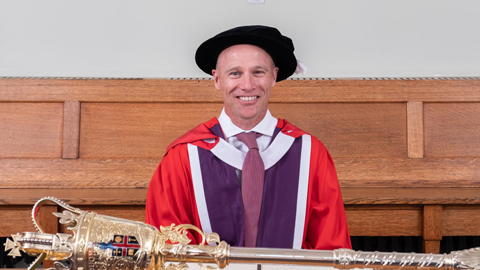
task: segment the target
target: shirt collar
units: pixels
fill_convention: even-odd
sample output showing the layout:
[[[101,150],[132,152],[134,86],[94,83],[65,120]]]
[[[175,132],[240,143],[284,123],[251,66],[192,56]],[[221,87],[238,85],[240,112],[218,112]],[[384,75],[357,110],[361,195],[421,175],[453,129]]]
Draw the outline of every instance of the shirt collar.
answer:
[[[272,116],[269,110],[267,108],[267,113],[260,123],[258,123],[255,127],[250,130],[244,130],[234,124],[233,123],[230,118],[225,112],[224,107],[222,111],[218,119],[218,120],[223,131],[226,139],[236,135],[243,132],[253,131],[265,135],[269,136],[273,136],[274,131],[277,124],[278,120]]]

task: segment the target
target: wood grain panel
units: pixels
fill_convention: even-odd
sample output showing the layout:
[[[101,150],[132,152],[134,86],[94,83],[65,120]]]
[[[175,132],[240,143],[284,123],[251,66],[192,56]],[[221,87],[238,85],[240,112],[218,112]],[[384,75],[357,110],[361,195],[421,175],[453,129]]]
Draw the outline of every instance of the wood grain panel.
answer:
[[[444,206],[443,217],[443,235],[448,236],[472,236],[470,235],[480,236],[480,205],[470,206]]]
[[[423,102],[417,102],[407,102],[407,124],[408,146],[408,158],[424,158],[424,139],[423,116]]]
[[[345,206],[346,213],[349,230],[351,236],[422,236],[422,210],[418,207],[392,207],[367,207]]]
[[[468,187],[464,188],[443,188],[439,187],[423,188],[408,187],[402,188],[374,187],[344,187],[341,189],[342,193],[342,197],[345,204],[363,205],[367,205],[371,204],[376,205],[386,205],[397,204],[411,205],[416,204],[420,205],[424,204],[428,205],[441,204],[461,204],[465,205],[470,204],[480,204],[480,188],[472,188]]]
[[[58,226],[59,228],[58,218],[52,213],[55,213],[59,211],[59,209],[57,205],[42,205],[38,210],[36,217],[37,224],[40,226],[41,230],[45,233],[55,234],[58,233]]]
[[[425,205],[423,213],[423,234],[424,240],[436,240],[440,241],[442,239],[443,223],[443,205]]]
[[[220,91],[215,91],[212,80],[179,80],[157,79],[123,80],[111,80],[79,79],[75,80],[59,79],[0,79],[1,101],[58,101],[73,100],[93,102],[99,101],[108,102],[222,102]],[[391,102],[424,101],[428,102],[445,101],[480,101],[480,80],[339,80],[288,80],[278,83],[272,92],[271,102],[278,102]]]
[[[480,159],[364,159],[360,158],[356,159],[348,159],[335,159],[335,164],[338,176],[341,186],[352,186],[401,187],[478,187],[480,184],[480,172],[478,169],[480,165]]]
[[[480,157],[480,141],[480,103],[425,103],[425,157]]]
[[[78,79],[71,80],[65,79],[40,79],[36,80],[12,79],[0,79],[0,88],[4,94],[0,97],[0,101],[22,101],[26,100],[37,101],[55,101],[76,100],[82,102],[222,102],[221,93],[214,88],[214,84],[212,80],[184,80],[152,79],[118,80]]]
[[[13,157],[61,157],[63,108],[62,103],[0,103],[0,158]]]
[[[83,103],[82,108],[80,150],[80,157],[91,158],[138,157],[142,158],[149,157],[162,157],[168,145],[186,132],[199,124],[219,115],[223,105],[214,103],[209,104],[161,103]]]
[[[75,159],[78,158],[79,148],[80,124],[80,102],[76,101],[65,101],[64,106],[64,114],[63,137],[63,152],[62,157],[65,158]]]
[[[419,101],[476,101],[480,100],[480,80],[396,80],[340,80],[316,80],[284,81],[278,84],[272,92],[272,97],[271,101],[276,102],[366,102],[396,102]]]
[[[80,159],[76,160],[48,159],[0,159],[0,188],[135,188],[146,188],[160,160],[159,159]],[[340,183],[344,187],[480,187],[480,174],[478,170],[480,163],[480,159],[389,159],[334,159]]]
[[[406,130],[406,103],[362,103],[358,104],[352,103],[288,103],[286,104],[270,104],[270,110],[276,117],[286,119],[295,125],[319,138],[326,146],[333,158],[354,157],[372,158],[377,157],[386,157],[391,158],[406,157],[407,153]]]
[[[0,230],[0,237],[9,237],[13,234],[24,232],[36,232],[31,219],[31,207],[19,206],[0,206],[0,219],[1,223]]]
[[[439,254],[440,252],[440,240],[424,240],[423,243],[423,252],[426,253],[431,254],[429,253],[435,254]],[[430,270],[433,270],[433,266],[432,269]],[[438,269],[437,267],[436,269]]]
[[[425,205],[423,213],[423,251],[426,253],[440,253],[440,241],[442,240],[443,224],[443,205]]]
[[[420,205],[424,204],[431,205],[435,204],[456,205],[471,205],[480,204],[480,188],[473,188],[469,187],[463,188],[417,188],[413,187],[397,188],[373,187],[343,187],[341,190],[344,203],[348,205]],[[81,206],[88,205],[106,206],[108,205],[115,206],[127,205],[138,206],[144,206],[146,201],[147,188],[93,188],[22,188],[0,189],[0,205],[26,205],[30,207],[42,197],[53,196],[69,204]]]
[[[0,177],[0,188],[105,188],[146,188],[160,160],[124,160],[114,159],[100,160],[80,159],[76,160],[58,159],[45,160],[37,159],[0,159],[0,170],[2,174]]]
[[[41,198],[46,197],[55,197],[69,204],[76,205],[94,205],[101,206],[103,205],[144,206],[146,201],[147,188],[94,188],[22,188],[0,189],[0,205],[27,205],[31,207]]]

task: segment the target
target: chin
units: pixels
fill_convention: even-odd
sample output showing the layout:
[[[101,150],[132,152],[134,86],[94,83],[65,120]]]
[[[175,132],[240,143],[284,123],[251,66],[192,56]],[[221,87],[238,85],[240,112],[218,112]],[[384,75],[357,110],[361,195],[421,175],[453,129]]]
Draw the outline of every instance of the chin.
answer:
[[[251,120],[256,118],[260,115],[256,112],[246,112],[241,114],[242,119],[249,120]]]

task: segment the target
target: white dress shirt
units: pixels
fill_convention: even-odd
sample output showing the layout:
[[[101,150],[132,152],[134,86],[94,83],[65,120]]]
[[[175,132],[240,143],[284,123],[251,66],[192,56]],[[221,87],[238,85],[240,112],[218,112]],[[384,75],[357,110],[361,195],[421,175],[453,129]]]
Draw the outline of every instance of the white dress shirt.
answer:
[[[257,132],[263,135],[257,138],[257,144],[260,152],[264,151],[269,145],[272,139],[273,134],[275,130],[278,120],[272,116],[268,109],[265,116],[255,127],[250,130],[244,130],[237,126],[232,122],[230,117],[225,113],[225,109],[223,109],[218,119],[226,140],[230,144],[236,148],[245,153],[247,153],[249,149],[244,143],[237,139],[236,135],[243,132]],[[241,178],[241,170],[236,170],[239,181]]]
[[[226,141],[244,153],[248,153],[248,147],[242,142],[237,139],[236,135],[243,132],[257,132],[263,135],[257,138],[257,144],[260,152],[264,151],[269,145],[271,141],[278,119],[274,118],[268,109],[265,116],[260,123],[250,130],[244,130],[234,124],[233,123],[228,115],[226,114],[224,108],[218,118],[220,125],[225,136]]]

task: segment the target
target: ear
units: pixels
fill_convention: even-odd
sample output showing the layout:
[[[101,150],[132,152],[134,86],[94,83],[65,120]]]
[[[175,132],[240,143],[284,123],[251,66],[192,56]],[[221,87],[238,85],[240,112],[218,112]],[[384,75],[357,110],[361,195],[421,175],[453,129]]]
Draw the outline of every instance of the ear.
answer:
[[[219,77],[219,73],[215,70],[217,69],[213,69],[212,72],[213,77],[214,81],[215,88],[218,90],[222,89],[220,88]]]
[[[276,85],[276,81],[279,68],[277,67],[275,67],[272,72],[273,81],[271,85],[271,87],[274,87]]]

